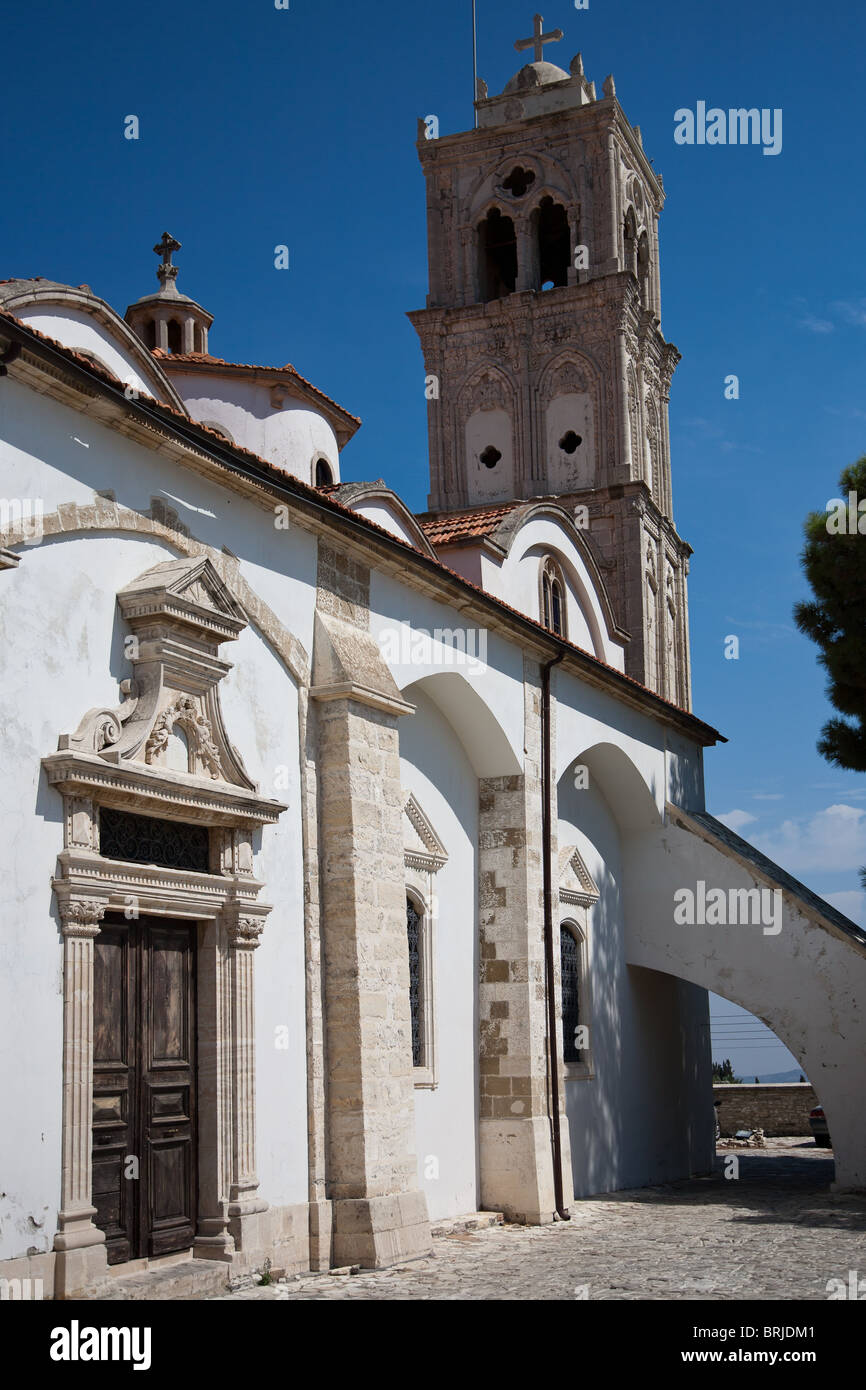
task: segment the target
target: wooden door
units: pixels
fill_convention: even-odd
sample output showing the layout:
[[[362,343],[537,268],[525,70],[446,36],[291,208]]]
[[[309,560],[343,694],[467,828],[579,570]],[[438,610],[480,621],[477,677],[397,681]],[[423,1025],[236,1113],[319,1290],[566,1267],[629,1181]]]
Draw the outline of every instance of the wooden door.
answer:
[[[94,946],[94,980],[93,1202],[97,1212],[95,1222],[106,1234],[109,1264],[179,1251],[190,1248],[195,1228],[197,1166],[195,1061],[196,977],[195,928],[183,922],[152,918],[131,922],[107,916]]]

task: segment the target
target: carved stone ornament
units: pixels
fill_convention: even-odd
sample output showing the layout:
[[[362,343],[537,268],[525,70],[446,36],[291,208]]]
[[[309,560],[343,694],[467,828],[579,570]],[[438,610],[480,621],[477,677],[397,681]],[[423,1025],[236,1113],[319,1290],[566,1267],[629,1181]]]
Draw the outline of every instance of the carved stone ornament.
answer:
[[[435,874],[448,860],[447,852],[413,793],[409,795],[404,805],[403,832],[405,866]]]
[[[99,934],[100,926],[106,910],[106,903],[98,899],[90,898],[69,897],[59,900],[58,905],[61,918],[63,935],[69,937],[95,937]]]
[[[560,877],[559,894],[560,902],[576,906],[590,907],[599,900],[600,894],[598,887],[587,869],[576,847],[568,846],[560,851]]]
[[[229,939],[231,946],[235,949],[255,950],[259,945],[264,928],[264,920],[255,917],[239,916],[231,924],[229,928]]]
[[[122,702],[115,708],[99,707],[88,711],[73,734],[60,736],[57,751],[43,760],[49,782],[70,797],[83,797],[147,813],[219,824],[274,823],[285,807],[260,797],[224,727],[219,694],[219,684],[232,667],[219,654],[222,642],[236,640],[248,622],[244,611],[207,557],[187,557],[158,564],[118,591],[118,606],[130,629],[124,648],[134,674],[121,683]]]

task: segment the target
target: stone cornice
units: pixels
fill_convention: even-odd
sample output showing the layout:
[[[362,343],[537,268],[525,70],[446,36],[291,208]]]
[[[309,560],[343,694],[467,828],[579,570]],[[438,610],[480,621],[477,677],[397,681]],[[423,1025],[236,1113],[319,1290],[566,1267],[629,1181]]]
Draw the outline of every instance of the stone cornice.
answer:
[[[275,824],[288,806],[232,784],[198,778],[138,763],[124,763],[94,754],[60,751],[41,759],[49,784],[66,795],[94,798],[103,804],[165,817],[215,825],[256,825]]]

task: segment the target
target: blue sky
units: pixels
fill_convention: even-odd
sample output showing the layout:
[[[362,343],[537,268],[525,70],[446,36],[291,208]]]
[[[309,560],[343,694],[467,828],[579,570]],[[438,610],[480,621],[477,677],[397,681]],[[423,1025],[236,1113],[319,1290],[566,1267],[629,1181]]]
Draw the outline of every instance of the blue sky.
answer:
[[[708,806],[791,871],[861,922],[865,914],[856,871],[866,860],[866,787],[862,778],[832,769],[814,751],[819,728],[829,714],[814,648],[794,630],[791,607],[806,592],[799,565],[803,516],[835,494],[839,471],[866,451],[866,268],[862,134],[866,13],[851,4],[732,0],[724,6],[596,0],[579,12],[570,0],[547,0],[544,26],[566,31],[548,55],[565,66],[579,49],[597,87],[613,71],[620,101],[664,180],[668,201],[661,223],[663,332],[684,354],[672,386],[671,429],[676,521],[695,551],[690,581],[694,708],[732,741],[707,755]],[[175,3],[168,12],[98,2],[79,7],[50,0],[4,9],[4,196],[0,219],[0,276],[40,275],[90,287],[119,309],[156,287],[152,246],[165,228],[181,240],[179,287],[214,312],[210,350],[235,360],[293,365],[365,421],[343,458],[344,479],[383,477],[418,510],[426,505],[426,431],[422,359],[405,311],[423,306],[427,286],[424,187],[414,147],[417,117],[436,113],[443,134],[472,125],[470,0],[440,0],[434,5],[319,3]],[[698,102],[783,109],[783,149],[775,158],[754,147],[678,146],[673,139],[675,111]],[[521,64],[512,42],[531,33],[533,4],[478,0],[479,71],[495,93]],[[275,245],[290,247],[291,270],[274,270]],[[140,140],[123,139],[124,116],[140,118]],[[740,400],[724,400],[724,377],[739,376]],[[727,635],[740,638],[739,661],[723,659]],[[759,1071],[783,1070],[789,1064],[780,1048]],[[754,1071],[758,1052],[741,1060]]]

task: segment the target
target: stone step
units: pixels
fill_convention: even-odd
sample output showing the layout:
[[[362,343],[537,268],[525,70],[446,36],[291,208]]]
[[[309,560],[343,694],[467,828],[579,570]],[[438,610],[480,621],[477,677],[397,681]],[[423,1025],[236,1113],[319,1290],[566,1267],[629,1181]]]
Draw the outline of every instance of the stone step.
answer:
[[[457,1217],[440,1219],[431,1223],[431,1234],[434,1238],[492,1228],[504,1224],[503,1213],[484,1211],[468,1213]]]
[[[83,1296],[92,1301],[124,1301],[195,1300],[226,1292],[229,1286],[228,1266],[216,1261],[191,1259],[185,1262],[126,1275],[112,1277]]]

